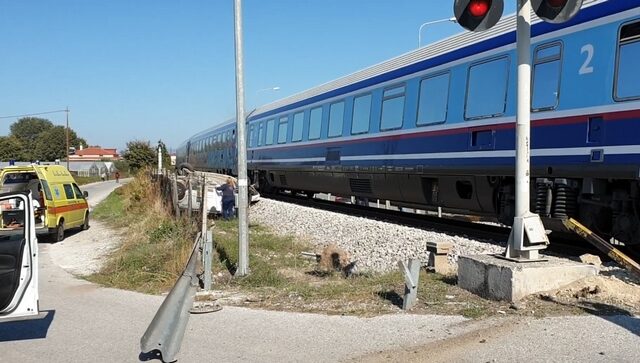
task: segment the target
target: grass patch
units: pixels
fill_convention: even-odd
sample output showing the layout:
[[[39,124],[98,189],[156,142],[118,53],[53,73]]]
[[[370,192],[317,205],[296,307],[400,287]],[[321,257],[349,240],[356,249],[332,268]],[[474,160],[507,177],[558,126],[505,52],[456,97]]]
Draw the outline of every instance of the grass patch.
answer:
[[[319,270],[315,261],[300,258],[300,252],[315,250],[312,246],[289,237],[280,237],[257,225],[250,226],[249,275],[241,278],[232,278],[237,267],[238,251],[237,222],[217,221],[214,230],[214,241],[216,245],[216,255],[214,259],[214,286],[228,296],[241,295],[243,299],[229,299],[231,304],[253,306],[270,309],[368,316],[396,312],[402,307],[405,280],[399,270],[383,274],[359,273],[346,278],[340,272],[327,272]],[[448,314],[464,315],[473,318],[487,315],[488,308],[480,297],[460,292],[452,278],[422,271],[418,291],[418,303],[412,312],[421,313]],[[462,295],[471,300],[470,304],[451,301]]]
[[[91,176],[87,177],[83,176],[74,176],[74,179],[78,185],[83,185],[101,181],[101,178],[97,176]]]
[[[121,227],[127,219],[127,215],[124,209],[124,194],[123,190],[127,188],[125,186],[115,190],[92,210],[92,217],[97,220]]]

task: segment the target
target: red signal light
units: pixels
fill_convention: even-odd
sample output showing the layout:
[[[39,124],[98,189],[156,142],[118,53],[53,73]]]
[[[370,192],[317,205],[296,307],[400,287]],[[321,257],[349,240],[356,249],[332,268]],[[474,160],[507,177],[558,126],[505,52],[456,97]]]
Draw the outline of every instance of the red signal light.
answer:
[[[469,3],[468,8],[469,12],[472,16],[477,17],[484,17],[487,13],[489,9],[491,6],[491,0],[473,0]]]
[[[500,19],[502,15],[504,7],[504,3],[503,0],[454,0],[454,14],[458,24],[466,29],[477,32],[486,30],[494,26]]]
[[[547,0],[548,5],[555,8],[560,8],[566,5],[567,1],[568,0]]]

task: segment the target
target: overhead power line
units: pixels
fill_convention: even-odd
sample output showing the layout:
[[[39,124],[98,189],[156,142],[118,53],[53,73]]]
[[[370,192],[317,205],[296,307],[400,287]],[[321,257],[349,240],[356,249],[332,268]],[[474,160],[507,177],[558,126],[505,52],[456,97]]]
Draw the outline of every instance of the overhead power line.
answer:
[[[67,108],[62,110],[47,111],[45,112],[33,113],[17,115],[5,116],[0,116],[0,120],[1,119],[20,118],[23,117],[35,116],[49,114],[65,112],[68,112]]]

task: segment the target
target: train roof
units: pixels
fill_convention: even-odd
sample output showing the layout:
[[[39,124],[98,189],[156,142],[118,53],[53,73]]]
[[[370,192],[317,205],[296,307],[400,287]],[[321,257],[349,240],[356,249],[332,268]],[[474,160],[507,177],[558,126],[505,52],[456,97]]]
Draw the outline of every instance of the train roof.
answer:
[[[249,119],[255,119],[268,116],[277,113],[285,108],[292,108],[302,106],[301,102],[308,101],[315,102],[336,95],[349,92],[348,86],[352,86],[403,68],[453,52],[460,49],[474,45],[480,42],[512,33],[514,39],[508,40],[511,44],[515,39],[515,31],[517,19],[516,13],[503,18],[492,28],[483,32],[464,31],[460,33],[435,42],[429,45],[358,71],[351,74],[323,84],[291,96],[257,108]],[[537,31],[542,33],[573,25],[578,21],[577,17],[564,24],[553,24],[545,23],[546,27]],[[612,3],[616,1],[604,0],[585,0],[582,9],[602,3]],[[532,12],[532,24],[542,23],[541,19]]]

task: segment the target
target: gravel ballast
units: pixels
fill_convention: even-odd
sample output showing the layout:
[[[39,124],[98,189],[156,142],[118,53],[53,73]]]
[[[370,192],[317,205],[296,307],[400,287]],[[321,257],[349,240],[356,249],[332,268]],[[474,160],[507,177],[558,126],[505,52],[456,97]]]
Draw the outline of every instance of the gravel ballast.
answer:
[[[459,255],[500,253],[504,251],[506,241],[489,243],[470,239],[462,236],[430,231],[379,221],[286,203],[264,198],[250,207],[250,220],[268,227],[275,233],[282,236],[297,236],[313,244],[318,254],[326,246],[333,243],[349,252],[359,272],[386,272],[397,269],[397,261],[417,258],[426,262],[428,258],[426,242],[450,242],[453,246],[452,252],[449,256],[450,263],[456,263]]]

